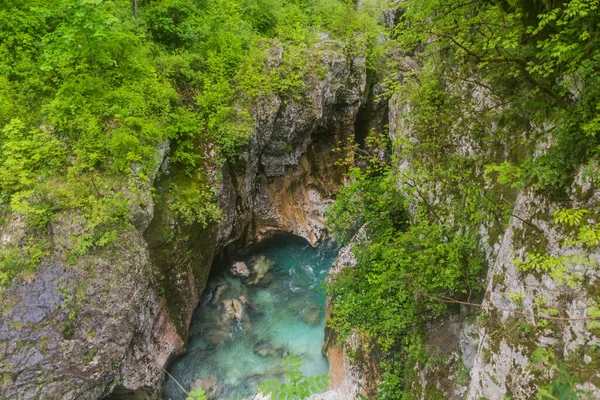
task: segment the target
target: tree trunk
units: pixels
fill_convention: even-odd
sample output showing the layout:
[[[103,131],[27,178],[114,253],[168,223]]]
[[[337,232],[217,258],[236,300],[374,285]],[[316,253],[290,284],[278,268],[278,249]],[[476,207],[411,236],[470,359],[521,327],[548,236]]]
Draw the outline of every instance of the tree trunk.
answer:
[[[136,20],[138,18],[137,7],[137,0],[132,0],[132,5],[133,15]]]

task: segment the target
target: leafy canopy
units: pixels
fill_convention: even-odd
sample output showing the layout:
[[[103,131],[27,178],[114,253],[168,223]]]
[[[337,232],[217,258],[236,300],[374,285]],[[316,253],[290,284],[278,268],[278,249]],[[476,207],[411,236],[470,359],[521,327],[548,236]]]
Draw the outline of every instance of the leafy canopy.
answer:
[[[358,40],[374,43],[375,7],[356,8],[350,0],[240,0],[158,0],[138,2],[139,19],[134,18],[130,0],[6,0],[0,10],[0,207],[8,220],[21,214],[28,223],[23,241],[1,246],[0,270],[5,284],[20,271],[13,259],[27,259],[27,243],[50,242],[51,225],[66,215],[77,224],[77,233],[68,242],[67,257],[73,262],[96,247],[108,246],[126,232],[135,228],[131,209],[148,207],[144,193],[157,171],[168,144],[171,172],[167,203],[182,224],[205,226],[221,219],[215,191],[219,179],[208,171],[219,169],[225,161],[236,157],[254,131],[250,109],[262,96],[277,95],[286,98],[302,99],[306,74],[320,71],[307,56],[307,48],[318,40],[318,32],[325,32],[355,48]],[[281,62],[269,68],[269,52],[280,46],[284,49]]]

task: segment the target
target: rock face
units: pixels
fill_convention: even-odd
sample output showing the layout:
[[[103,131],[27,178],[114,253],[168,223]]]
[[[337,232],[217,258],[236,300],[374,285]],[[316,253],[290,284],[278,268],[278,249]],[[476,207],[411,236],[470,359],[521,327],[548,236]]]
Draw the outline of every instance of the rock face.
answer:
[[[563,276],[547,273],[524,273],[515,266],[514,259],[524,259],[531,241],[538,241],[544,244],[550,255],[558,257],[574,254],[579,251],[562,244],[566,233],[552,223],[552,212],[562,207],[530,192],[526,191],[519,194],[513,211],[515,215],[532,216],[528,221],[530,225],[519,219],[513,221],[493,249],[484,305],[533,314],[545,314],[544,308],[557,309],[557,316],[574,319],[566,321],[546,321],[531,314],[516,320],[514,313],[503,311],[492,312],[489,320],[479,326],[478,335],[478,346],[470,376],[471,380],[468,392],[468,398],[504,399],[506,395],[516,399],[527,399],[535,396],[537,382],[544,378],[547,371],[536,365],[533,354],[536,349],[550,349],[556,353],[560,351],[565,359],[581,359],[582,369],[590,369],[582,386],[588,393],[589,398],[600,398],[600,372],[590,361],[599,359],[596,349],[600,344],[600,337],[596,329],[591,328],[589,321],[576,319],[586,317],[600,278],[600,270],[581,261],[569,262]],[[571,188],[571,204],[576,208],[592,208],[600,204],[600,192],[580,175]],[[491,335],[495,331],[502,331],[500,326],[517,327],[520,319],[537,328],[534,333],[511,335],[507,331],[499,335]],[[586,278],[576,285],[570,286],[566,280],[577,275]],[[600,249],[589,253],[591,260],[597,264],[600,257]],[[523,293],[517,300],[513,293]],[[582,198],[580,193],[587,193],[586,197]]]
[[[156,197],[150,194],[151,181],[140,195],[146,205],[134,211],[135,229],[120,237],[118,246],[100,249],[73,265],[67,265],[60,253],[47,258],[34,277],[15,281],[2,295],[0,323],[0,399],[71,399],[122,398],[157,399],[162,386],[164,366],[184,349],[192,314],[204,289],[215,254],[224,249],[235,249],[279,232],[292,232],[315,244],[324,237],[324,211],[342,181],[344,172],[333,165],[339,156],[330,151],[335,147],[346,147],[353,134],[356,115],[366,100],[366,72],[364,58],[347,59],[339,43],[325,41],[308,50],[307,57],[318,58],[326,71],[323,75],[307,77],[307,94],[301,101],[273,96],[259,100],[252,111],[257,126],[243,158],[223,166],[220,199],[225,218],[222,224],[204,229],[198,226],[182,227],[169,211],[166,195],[173,173],[156,181]],[[231,301],[226,306],[235,321],[244,320],[244,304]],[[17,222],[9,227],[0,227],[2,243],[12,241],[19,227]],[[55,229],[73,234],[69,221],[57,221]],[[169,153],[167,142],[158,153],[163,159]],[[273,64],[281,61],[281,51],[274,51]],[[179,236],[171,238],[177,227]],[[157,165],[167,166],[167,159]]]
[[[259,102],[252,111],[256,122],[256,134],[251,140],[246,153],[235,165],[228,165],[223,172],[222,208],[226,211],[227,222],[222,224],[218,238],[227,243],[237,242],[243,244],[263,239],[279,232],[289,232],[305,238],[314,245],[324,238],[324,212],[343,179],[344,170],[333,165],[340,155],[331,151],[337,147],[346,148],[354,131],[354,122],[360,108],[366,101],[367,90],[365,62],[363,58],[356,58],[349,64],[339,43],[326,41],[318,44],[311,52],[310,57],[317,57],[320,65],[324,65],[328,72],[324,77],[310,84],[306,98],[300,101],[291,99],[285,100],[274,95]],[[271,63],[281,63],[282,51],[277,51]]]
[[[90,263],[83,269],[60,264],[53,260],[44,262],[39,271],[29,282],[17,282],[4,294],[5,306],[0,324],[0,374],[4,377],[0,392],[1,398],[58,398],[62,399],[99,398],[108,395],[119,380],[122,387],[145,388],[159,387],[161,380],[161,368],[175,349],[182,348],[183,343],[167,313],[164,300],[159,297],[151,285],[152,267],[141,235],[132,233],[127,242],[129,246],[118,254],[118,263],[107,255],[86,258],[82,263]]]

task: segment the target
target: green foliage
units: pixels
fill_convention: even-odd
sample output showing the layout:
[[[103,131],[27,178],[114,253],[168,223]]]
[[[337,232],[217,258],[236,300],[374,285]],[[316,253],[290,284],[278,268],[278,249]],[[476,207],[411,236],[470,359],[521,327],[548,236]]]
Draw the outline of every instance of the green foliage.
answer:
[[[394,183],[389,174],[372,176],[358,168],[352,168],[348,175],[351,180],[349,184],[343,187],[329,211],[327,220],[329,228],[334,232],[334,237],[338,243],[346,244],[356,235],[361,227],[367,223],[370,231],[387,231],[395,229],[401,229],[407,222],[407,217],[402,197],[394,187]]]
[[[324,390],[328,384],[328,375],[315,376],[305,377],[301,371],[302,361],[300,357],[290,354],[284,358],[284,375],[288,383],[275,380],[268,380],[260,384],[258,389],[265,395],[270,394],[273,400],[302,400],[307,399],[311,395]]]
[[[206,400],[206,398],[204,390],[200,387],[192,391],[189,392],[187,398],[186,396],[186,400]]]
[[[308,58],[308,47],[315,42],[319,31],[327,31],[332,38],[347,41],[374,35],[366,30],[377,28],[374,9],[357,10],[353,3],[342,0],[277,1],[255,0],[227,1],[161,0],[139,3],[139,19],[132,18],[130,0],[65,0],[49,2],[42,0],[7,0],[0,10],[0,204],[25,220],[27,237],[48,242],[52,223],[63,218],[73,219],[77,226],[67,256],[73,262],[96,247],[110,245],[132,228],[131,208],[146,201],[141,196],[161,160],[157,150],[169,141],[170,169],[187,177],[174,180],[168,203],[183,224],[197,223],[203,226],[221,220],[214,188],[219,184],[208,171],[218,170],[227,158],[235,158],[254,130],[249,110],[260,96],[276,95],[301,101],[309,74],[322,74],[319,57]],[[18,274],[19,265],[31,270],[30,263],[22,260],[29,251],[12,249],[3,258],[10,267],[3,268],[2,285]],[[283,52],[281,61],[271,62],[281,45]]]
[[[64,145],[50,132],[34,128],[28,132],[24,122],[19,119],[13,119],[2,128],[0,159],[0,192],[5,196],[31,189],[35,184],[37,179],[43,179],[44,176],[61,167],[65,161]]]
[[[33,272],[41,260],[47,253],[50,248],[50,243],[45,240],[37,240],[31,239],[25,244],[19,247],[11,246],[5,246],[0,253],[0,286],[7,285],[17,274],[24,272]]]
[[[222,212],[215,202],[216,195],[214,194],[213,189],[206,184],[202,184],[192,180],[187,187],[181,187],[184,185],[172,185],[173,201],[171,207],[177,214],[179,218],[187,224],[198,223],[203,227],[207,226],[209,222],[218,221],[222,218]]]
[[[487,208],[495,209],[472,180],[472,167],[469,160],[451,154],[445,141],[450,128],[448,121],[455,103],[435,81],[429,85],[413,92],[415,109],[411,122],[420,129],[414,131],[420,142],[403,141],[396,143],[396,158],[411,160],[411,170],[385,168],[378,159],[361,159],[360,164],[368,167],[351,169],[350,182],[342,190],[328,213],[328,222],[337,240],[347,243],[358,231],[362,243],[354,243],[357,266],[343,270],[326,289],[333,298],[333,315],[329,323],[344,338],[355,332],[374,338],[385,356],[382,362],[382,378],[378,394],[385,399],[400,399],[413,369],[427,361],[420,345],[420,329],[427,321],[452,311],[443,297],[469,299],[480,291],[480,276],[485,264],[480,250],[479,236],[475,226],[486,218]],[[445,202],[435,201],[436,192],[453,196]]]
[[[563,367],[558,368],[557,375],[550,384],[541,387],[536,394],[536,398],[539,400],[575,400],[587,398],[585,390],[577,389],[576,386],[581,381],[576,375],[572,375]]]
[[[420,58],[429,61],[430,67],[419,73],[420,77],[434,69],[443,74],[445,80],[454,85],[470,85],[475,90],[493,88],[488,94],[502,103],[502,112],[484,109],[484,118],[492,117],[490,113],[502,116],[495,129],[501,128],[507,116],[511,115],[513,122],[524,117],[528,122],[532,142],[542,141],[552,143],[544,153],[503,162],[500,166],[501,179],[513,185],[531,186],[538,191],[548,191],[558,196],[567,184],[574,168],[598,154],[598,123],[597,110],[600,103],[599,72],[593,67],[600,58],[599,38],[589,32],[596,32],[600,19],[597,2],[593,0],[575,0],[555,3],[533,0],[522,2],[470,2],[458,4],[444,0],[413,1],[404,2],[402,20],[395,28],[396,40],[407,50],[424,51]],[[426,42],[427,46],[419,47]]]
[[[373,226],[370,221],[367,227],[368,244],[355,248],[358,266],[342,271],[329,288],[328,293],[334,296],[334,316],[331,320],[331,325],[343,334],[348,336],[354,328],[376,338],[384,350],[389,349],[403,338],[423,317],[444,314],[448,308],[436,296],[443,295],[456,297],[469,296],[478,288],[477,278],[481,269],[481,257],[477,257],[478,242],[471,232],[460,232],[450,224],[432,224],[427,221],[412,221],[406,229],[379,231],[380,226]],[[389,224],[393,217],[382,212],[381,225]]]
[[[576,248],[584,248],[583,252],[579,251],[563,256],[553,256],[548,254],[534,253],[527,254],[526,260],[514,260],[515,264],[520,271],[529,272],[534,271],[547,273],[559,283],[575,287],[582,282],[583,278],[578,273],[569,273],[569,267],[577,264],[597,267],[597,261],[589,255],[600,243],[600,230],[596,221],[596,213],[586,209],[560,209],[553,213],[555,224],[565,229],[566,233],[563,245]]]

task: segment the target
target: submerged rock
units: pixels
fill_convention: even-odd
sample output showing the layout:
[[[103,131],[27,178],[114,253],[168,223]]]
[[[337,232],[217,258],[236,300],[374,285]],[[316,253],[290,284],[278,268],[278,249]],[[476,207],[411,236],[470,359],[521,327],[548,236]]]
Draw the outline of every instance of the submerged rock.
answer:
[[[315,305],[311,305],[306,307],[301,311],[300,316],[303,322],[309,325],[314,326],[318,325],[322,319],[323,315],[323,312],[319,306]]]
[[[257,285],[266,286],[271,282],[264,283],[264,278],[274,265],[275,262],[262,255],[257,257],[252,266],[252,271],[250,277],[247,279],[246,284],[251,285]],[[271,278],[272,281],[272,275]]]
[[[209,346],[216,346],[221,344],[225,342],[229,337],[229,329],[224,329],[220,327],[215,327],[207,331],[203,336],[203,338]]]
[[[265,287],[269,286],[272,282],[274,278],[273,274],[271,272],[267,272],[256,284],[256,285],[261,287]]]
[[[225,293],[229,290],[230,286],[227,284],[222,284],[215,287],[215,288],[212,292],[212,294],[210,302],[211,305],[217,304],[221,299]]]
[[[254,354],[255,354],[261,357],[270,357],[277,356],[281,357],[285,355],[285,348],[282,346],[274,346],[269,340],[263,339],[255,344],[254,349]]]
[[[223,384],[219,380],[216,376],[211,376],[209,377],[199,377],[193,381],[190,387],[190,391],[195,390],[200,387],[205,391],[206,399],[211,400],[216,399],[224,394],[225,388]]]
[[[244,308],[240,300],[234,299],[230,300],[226,300],[223,302],[224,310],[224,316],[227,320],[231,319],[235,319],[235,320],[240,322],[244,320],[245,316]]]
[[[230,274],[235,277],[247,278],[250,275],[250,271],[248,267],[245,262],[241,261],[240,261],[233,263],[233,264],[230,268]]]
[[[250,320],[245,309],[245,305],[249,304],[244,296],[239,299],[229,299],[220,301],[221,306],[214,323],[210,325],[202,335],[205,341],[211,346],[216,346],[221,344],[231,337],[230,334],[235,327],[242,327],[247,330],[251,328]]]
[[[256,311],[256,308],[253,303],[250,302],[246,296],[242,295],[239,297],[239,301],[246,307],[253,311]]]

